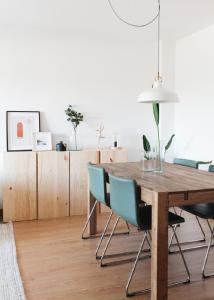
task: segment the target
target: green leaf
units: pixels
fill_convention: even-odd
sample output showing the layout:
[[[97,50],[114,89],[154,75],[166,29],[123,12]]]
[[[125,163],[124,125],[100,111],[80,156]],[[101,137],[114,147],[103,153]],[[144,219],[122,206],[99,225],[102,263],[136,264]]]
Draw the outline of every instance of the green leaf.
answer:
[[[159,103],[154,103],[152,104],[153,106],[153,113],[155,121],[157,126],[159,126]]]
[[[173,139],[175,136],[175,134],[173,134],[170,138],[166,146],[165,147],[165,152],[169,149],[172,143]]]
[[[67,109],[66,108],[65,113],[67,117],[67,121],[70,121],[72,124],[74,128],[75,130],[79,124],[84,120],[84,118],[83,114],[76,111],[72,109],[72,105],[69,105]]]
[[[147,135],[144,135],[142,136],[143,140],[143,146],[144,150],[146,153],[151,151],[151,147],[149,142],[146,136]]]

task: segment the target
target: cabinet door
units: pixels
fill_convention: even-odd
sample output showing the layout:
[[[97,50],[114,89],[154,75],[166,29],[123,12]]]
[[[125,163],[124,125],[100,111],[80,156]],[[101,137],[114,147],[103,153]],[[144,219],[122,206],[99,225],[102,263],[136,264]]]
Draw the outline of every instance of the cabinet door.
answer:
[[[128,159],[127,154],[127,150],[125,149],[105,149],[100,151],[100,163],[112,163],[127,162]]]
[[[85,150],[81,151],[71,151],[70,154],[70,215],[80,215],[87,214],[88,200],[88,176],[87,165],[89,162],[94,163],[99,163],[99,152],[96,150]]]
[[[4,173],[3,196],[3,218],[4,222],[12,221],[31,220],[37,218],[37,178],[36,157],[36,153],[28,152],[17,152],[15,153],[9,152],[4,154]]]
[[[69,216],[69,152],[46,151],[48,152],[39,152],[38,155],[38,215],[39,219],[54,218],[66,216]]]

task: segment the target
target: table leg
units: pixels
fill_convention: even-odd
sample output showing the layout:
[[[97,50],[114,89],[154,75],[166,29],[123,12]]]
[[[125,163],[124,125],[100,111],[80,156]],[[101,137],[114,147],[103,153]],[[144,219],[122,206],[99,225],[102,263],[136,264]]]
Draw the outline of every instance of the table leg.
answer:
[[[168,300],[168,193],[157,193],[154,198],[152,204],[152,259],[151,282],[151,300]]]
[[[91,216],[88,226],[88,233],[89,235],[93,235],[97,233],[97,208],[95,208],[93,214]],[[88,201],[88,216],[89,216],[94,205],[96,200],[93,195],[89,192]]]

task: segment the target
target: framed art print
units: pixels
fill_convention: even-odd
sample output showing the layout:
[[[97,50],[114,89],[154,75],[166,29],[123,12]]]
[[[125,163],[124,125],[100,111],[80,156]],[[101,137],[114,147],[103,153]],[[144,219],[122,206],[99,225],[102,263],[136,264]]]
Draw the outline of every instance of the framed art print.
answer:
[[[6,114],[6,123],[7,147],[7,151],[32,151],[33,147],[33,133],[41,131],[40,130],[40,112],[38,111],[7,111]]]
[[[52,137],[50,132],[36,132],[34,133],[33,134],[33,151],[51,151],[52,149]]]

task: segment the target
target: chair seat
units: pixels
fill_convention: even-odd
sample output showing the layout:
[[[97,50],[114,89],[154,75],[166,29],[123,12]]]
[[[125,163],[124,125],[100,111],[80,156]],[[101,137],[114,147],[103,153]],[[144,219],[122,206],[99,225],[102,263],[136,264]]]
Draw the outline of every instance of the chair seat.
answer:
[[[214,203],[205,203],[203,204],[199,204],[184,206],[181,207],[182,209],[199,217],[205,219],[214,219]]]
[[[152,218],[152,207],[151,205],[147,205],[149,206],[140,207],[140,220],[141,224],[140,229],[143,230],[151,230]],[[168,225],[174,225],[182,223],[186,222],[184,221],[186,220],[182,217],[171,212],[168,212]]]

